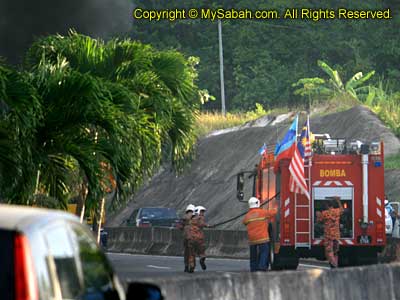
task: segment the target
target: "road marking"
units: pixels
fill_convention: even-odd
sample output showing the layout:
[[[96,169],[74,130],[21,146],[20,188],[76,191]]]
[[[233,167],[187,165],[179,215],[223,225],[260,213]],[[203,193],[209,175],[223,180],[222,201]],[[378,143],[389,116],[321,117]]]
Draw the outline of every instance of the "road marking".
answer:
[[[148,265],[146,266],[150,268],[161,269],[171,269],[171,267],[165,267],[152,265]]]
[[[298,265],[304,267],[308,268],[312,268],[315,269],[313,268],[325,269],[330,270],[331,268],[329,267],[317,265],[305,264],[300,264]]]

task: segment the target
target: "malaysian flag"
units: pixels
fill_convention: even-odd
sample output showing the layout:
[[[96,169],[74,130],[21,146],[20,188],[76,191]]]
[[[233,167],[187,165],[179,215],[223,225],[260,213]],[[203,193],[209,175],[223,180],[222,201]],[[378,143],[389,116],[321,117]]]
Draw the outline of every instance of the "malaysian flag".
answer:
[[[294,147],[293,154],[289,167],[290,177],[289,184],[289,188],[291,192],[304,194],[309,200],[310,198],[304,172],[304,161],[299,149],[299,143],[294,143],[292,147]]]
[[[310,133],[309,118],[308,116],[305,122],[300,135],[300,139],[298,143],[298,147],[300,152],[301,157],[308,159],[312,154],[311,144],[310,139]]]

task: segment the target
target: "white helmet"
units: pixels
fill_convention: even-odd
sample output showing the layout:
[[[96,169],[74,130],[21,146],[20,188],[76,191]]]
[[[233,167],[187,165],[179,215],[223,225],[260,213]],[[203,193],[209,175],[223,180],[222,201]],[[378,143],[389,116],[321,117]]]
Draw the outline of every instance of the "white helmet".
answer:
[[[198,215],[200,214],[200,211],[206,211],[206,208],[202,206],[197,206],[195,209],[195,214]]]
[[[389,201],[388,200],[384,200],[384,204],[386,207],[389,203]]]
[[[248,200],[249,208],[258,208],[260,207],[260,203],[259,199],[256,198],[256,197],[252,197]]]
[[[192,211],[194,213],[196,208],[193,204],[189,204],[186,208],[185,212]]]

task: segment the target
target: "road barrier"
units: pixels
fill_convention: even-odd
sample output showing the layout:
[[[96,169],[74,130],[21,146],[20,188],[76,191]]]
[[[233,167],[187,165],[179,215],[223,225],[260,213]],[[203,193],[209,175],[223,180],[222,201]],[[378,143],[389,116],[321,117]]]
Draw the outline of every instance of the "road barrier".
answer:
[[[171,228],[159,228],[155,227],[147,228],[125,227],[111,227],[104,229],[108,232],[107,247],[107,251],[143,254],[149,254],[183,256],[183,231]],[[205,240],[207,251],[207,255],[211,256],[220,257],[245,258],[249,258],[249,252],[247,240],[247,234],[245,231],[225,230],[205,230]]]
[[[187,299],[196,300],[211,299],[218,300],[243,299],[262,300],[299,299],[318,300],[323,299],[327,300],[346,299],[362,300],[391,299],[400,299],[400,290],[397,285],[400,280],[400,264],[381,264],[372,266],[327,270],[316,269],[299,272],[293,272],[289,271],[281,272],[255,273],[213,273],[207,272],[195,273],[191,276],[181,275],[170,278],[152,278],[151,281],[159,286],[166,299]]]

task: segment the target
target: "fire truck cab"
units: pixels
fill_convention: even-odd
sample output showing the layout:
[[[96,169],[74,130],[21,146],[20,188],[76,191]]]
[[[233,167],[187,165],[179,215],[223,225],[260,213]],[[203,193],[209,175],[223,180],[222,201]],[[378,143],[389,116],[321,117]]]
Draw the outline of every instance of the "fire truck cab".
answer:
[[[263,208],[278,208],[278,213],[270,223],[269,227],[271,239],[271,269],[296,269],[300,258],[315,258],[321,260],[325,259],[323,242],[323,225],[317,221],[316,215],[318,211],[326,210],[326,203],[334,197],[338,196],[344,209],[340,221],[340,235],[339,266],[347,266],[377,263],[377,253],[381,251],[386,243],[385,226],[384,187],[384,147],[383,142],[366,144],[358,141],[348,142],[344,139],[315,139],[311,158],[305,162],[304,172],[310,195],[310,199],[303,194],[290,192],[289,185],[290,174],[289,169],[290,159],[284,159],[280,161],[278,171],[274,172],[274,155],[270,152],[265,152],[253,173],[253,195],[260,199]],[[240,201],[244,200],[244,190],[245,172],[239,172],[237,179],[237,195]]]

